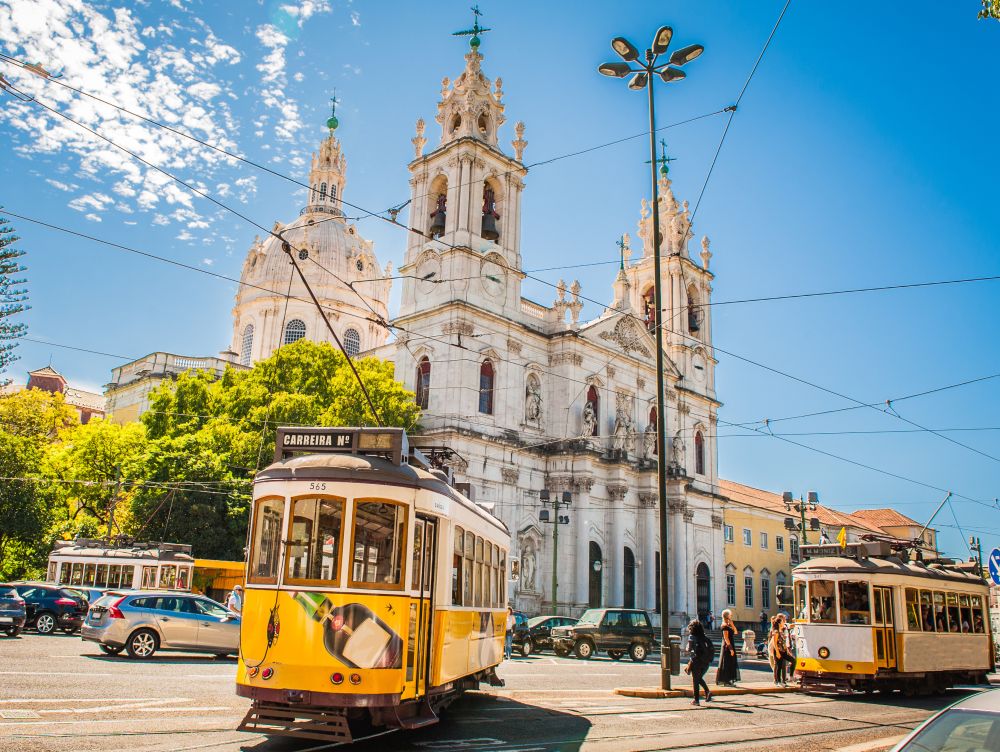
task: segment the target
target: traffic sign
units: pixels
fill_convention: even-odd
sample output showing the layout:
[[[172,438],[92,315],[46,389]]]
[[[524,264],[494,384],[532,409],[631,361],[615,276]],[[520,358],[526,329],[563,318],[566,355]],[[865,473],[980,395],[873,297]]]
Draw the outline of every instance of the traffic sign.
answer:
[[[991,552],[989,558],[989,571],[991,579],[995,584],[1000,585],[1000,548],[994,548]]]

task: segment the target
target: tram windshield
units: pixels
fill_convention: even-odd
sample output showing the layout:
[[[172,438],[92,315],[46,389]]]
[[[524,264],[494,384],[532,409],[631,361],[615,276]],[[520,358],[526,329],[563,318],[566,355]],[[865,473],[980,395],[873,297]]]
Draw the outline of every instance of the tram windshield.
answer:
[[[809,620],[814,623],[836,623],[835,607],[836,597],[836,589],[835,582],[824,580],[809,581],[809,593],[810,599]]]
[[[248,572],[249,583],[276,584],[279,570],[280,547],[284,513],[284,499],[276,498],[269,498],[258,501],[255,516],[254,532],[251,553],[251,565]]]
[[[840,581],[839,586],[840,602],[840,624],[866,625],[871,623],[871,610],[869,586],[867,582],[851,581]]]
[[[339,578],[341,537],[345,500],[341,498],[299,498],[292,501],[291,542],[289,546],[286,567],[286,580],[298,584],[335,584]]]
[[[406,536],[407,507],[394,502],[379,500],[357,500],[354,509],[353,554],[351,577],[351,585],[372,585],[386,587],[402,587],[402,577],[403,547]]]

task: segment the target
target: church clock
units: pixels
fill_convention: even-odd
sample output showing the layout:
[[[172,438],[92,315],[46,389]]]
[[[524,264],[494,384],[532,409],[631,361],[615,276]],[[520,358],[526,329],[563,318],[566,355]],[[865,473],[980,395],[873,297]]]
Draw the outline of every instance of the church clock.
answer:
[[[492,260],[487,259],[483,261],[481,268],[481,280],[484,290],[490,295],[494,297],[500,297],[504,294],[506,287],[507,276],[504,268]]]

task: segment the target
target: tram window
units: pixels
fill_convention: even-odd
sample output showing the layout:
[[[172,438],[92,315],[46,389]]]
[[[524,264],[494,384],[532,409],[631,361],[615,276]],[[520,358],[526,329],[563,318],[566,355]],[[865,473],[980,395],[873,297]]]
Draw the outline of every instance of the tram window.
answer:
[[[92,586],[94,585],[96,570],[96,564],[89,563],[85,565],[83,585]]]
[[[57,562],[50,561],[48,565],[48,569],[47,580],[51,582],[58,582],[57,576],[57,572],[58,566]]]
[[[911,631],[921,631],[921,622],[920,615],[919,598],[917,590],[912,588],[905,588],[905,597],[907,617],[907,628]]]
[[[454,541],[452,579],[452,605],[461,605],[462,583],[463,556],[462,553],[463,549],[464,533],[461,527],[456,526],[455,530]]]
[[[159,579],[159,587],[171,589],[175,587],[176,581],[176,566],[171,565],[160,566]]]
[[[971,595],[972,621],[972,628],[974,633],[985,633],[985,622],[982,613],[982,601],[979,595]]]
[[[135,584],[135,571],[136,567],[133,565],[122,565],[121,570],[121,582],[120,587],[130,589],[134,588]]]
[[[808,620],[808,612],[806,594],[806,583],[802,582],[796,582],[794,588],[794,596],[795,600],[794,609],[798,619],[803,620]]]
[[[362,584],[398,588],[403,586],[402,571],[403,547],[405,540],[407,508],[401,504],[378,500],[356,500],[354,510],[353,555],[351,584]]]
[[[251,565],[248,572],[248,581],[252,583],[269,584],[276,584],[278,577],[284,510],[284,499],[276,498],[258,500],[254,522],[251,552]]]
[[[973,621],[970,602],[970,596],[967,594],[959,594],[959,603],[961,611],[961,632],[968,633],[972,632],[972,625]]]
[[[506,551],[501,551],[500,560],[500,570],[502,574],[500,578],[500,607],[505,607],[507,602],[507,594],[508,590],[507,583],[508,581]]]
[[[190,581],[189,574],[191,570],[189,567],[178,567],[178,573],[176,587],[180,589],[190,589]]]
[[[83,563],[72,563],[70,572],[69,581],[69,585],[81,585],[83,576]]]
[[[474,605],[477,607],[483,607],[483,539],[477,535],[475,542],[475,557],[474,580]]]
[[[414,530],[414,535],[412,551],[411,576],[411,590],[420,591],[422,586],[421,579],[422,570],[421,566],[423,550],[424,528],[425,523],[419,519],[415,521]]]
[[[291,542],[287,549],[285,574],[288,581],[298,584],[335,584],[339,582],[341,554],[341,538],[345,500],[341,498],[299,498],[292,501]]]
[[[871,624],[871,610],[869,586],[867,582],[857,582],[843,581],[839,583],[840,597],[840,624]]]
[[[98,564],[97,566],[95,582],[95,586],[99,588],[107,587],[108,568],[108,564]]]
[[[947,618],[944,603],[944,593],[936,590],[933,594],[933,611],[935,627],[937,632],[948,632]]]
[[[949,632],[961,632],[961,618],[957,593],[946,593],[947,612],[948,620],[948,626]]]
[[[836,619],[835,608],[835,583],[831,581],[816,580],[809,583],[810,606],[810,621],[816,623],[835,623]]]
[[[121,573],[121,565],[111,564],[108,569],[108,588],[119,588]]]
[[[935,632],[935,622],[933,614],[932,593],[925,590],[920,590],[920,609],[922,628],[924,632]]]
[[[465,531],[464,554],[463,605],[470,607],[474,605],[474,578],[475,574],[474,565],[474,543],[475,537],[471,532]]]

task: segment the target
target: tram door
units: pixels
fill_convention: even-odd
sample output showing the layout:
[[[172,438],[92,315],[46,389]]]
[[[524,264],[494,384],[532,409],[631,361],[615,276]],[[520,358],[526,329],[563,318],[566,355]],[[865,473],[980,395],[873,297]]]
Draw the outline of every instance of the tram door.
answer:
[[[415,522],[412,567],[412,587],[416,592],[410,606],[410,623],[406,677],[406,683],[412,686],[414,697],[418,698],[426,694],[431,665],[433,621],[433,594],[435,587],[437,536],[437,522],[433,518],[418,516]]]
[[[896,644],[893,613],[893,591],[891,587],[884,587],[874,586],[873,590],[874,608],[874,632],[876,665],[877,669],[893,669],[897,668],[896,651]]]

